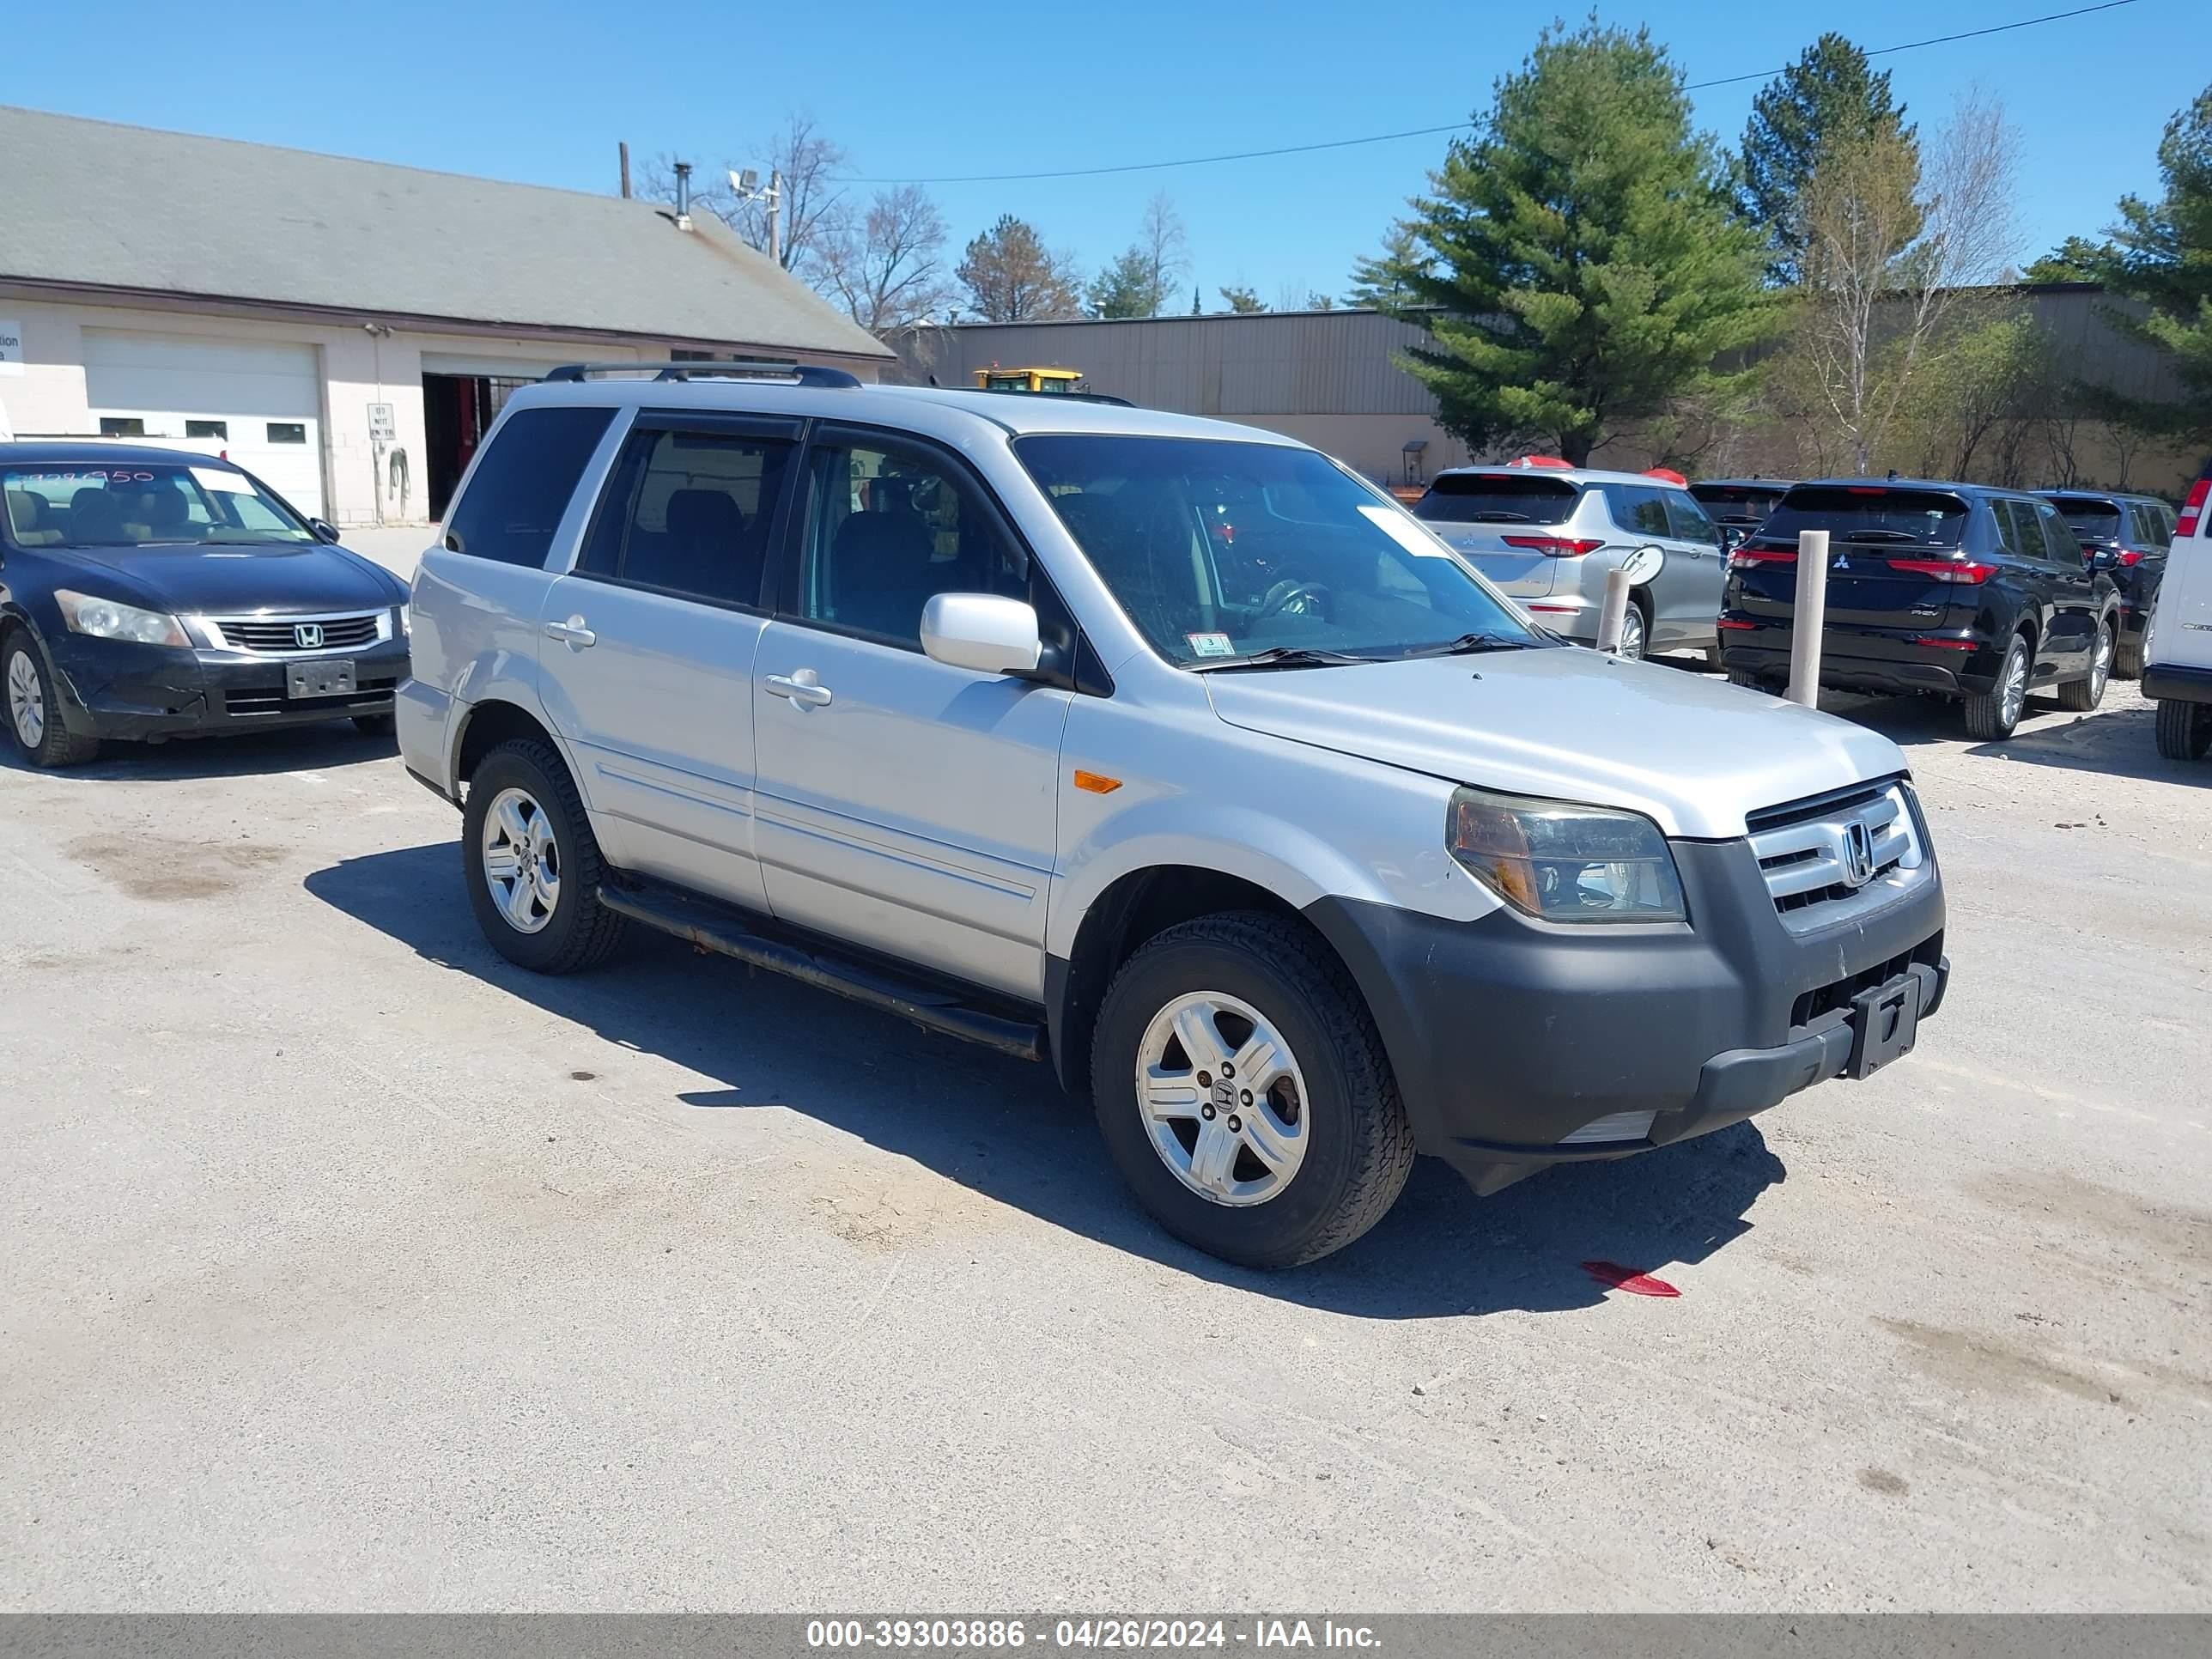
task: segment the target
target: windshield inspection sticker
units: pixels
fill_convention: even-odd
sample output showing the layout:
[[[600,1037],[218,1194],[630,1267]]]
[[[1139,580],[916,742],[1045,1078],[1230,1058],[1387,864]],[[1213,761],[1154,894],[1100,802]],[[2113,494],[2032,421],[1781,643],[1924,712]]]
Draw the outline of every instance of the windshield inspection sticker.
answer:
[[[194,466],[189,469],[193,478],[207,489],[227,493],[253,493],[253,486],[242,474],[211,468]]]
[[[1195,655],[1203,658],[1226,657],[1235,655],[1235,647],[1227,635],[1217,632],[1187,633],[1186,639]]]

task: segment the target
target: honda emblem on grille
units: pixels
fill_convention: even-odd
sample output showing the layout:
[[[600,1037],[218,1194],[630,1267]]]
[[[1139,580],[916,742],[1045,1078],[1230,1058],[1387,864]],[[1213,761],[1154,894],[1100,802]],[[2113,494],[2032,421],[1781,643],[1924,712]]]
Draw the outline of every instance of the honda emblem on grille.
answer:
[[[1854,820],[1844,826],[1842,844],[1843,880],[1852,888],[1863,887],[1871,879],[1873,873],[1871,839],[1867,825],[1862,821]]]
[[[325,637],[323,625],[314,623],[301,623],[295,625],[293,630],[297,647],[303,649],[315,649],[323,647]]]

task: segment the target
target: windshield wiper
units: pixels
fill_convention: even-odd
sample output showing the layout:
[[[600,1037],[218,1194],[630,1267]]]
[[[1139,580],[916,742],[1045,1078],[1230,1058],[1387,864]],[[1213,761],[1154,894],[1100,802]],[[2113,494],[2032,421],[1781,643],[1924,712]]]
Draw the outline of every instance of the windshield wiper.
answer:
[[[1483,632],[1470,632],[1449,641],[1418,647],[1404,654],[1409,659],[1456,654],[1472,654],[1492,651],[1528,648],[1531,642],[1525,639]]]
[[[1218,672],[1227,670],[1316,667],[1374,662],[1374,658],[1321,648],[1277,647],[1247,656],[1198,662],[1188,665],[1192,672]]]
[[[1507,509],[1486,509],[1468,514],[1463,522],[1534,522],[1532,515]]]
[[[1870,527],[1838,533],[1834,539],[1850,542],[1881,543],[1904,543],[1914,544],[1932,544],[1916,533],[1886,528]]]

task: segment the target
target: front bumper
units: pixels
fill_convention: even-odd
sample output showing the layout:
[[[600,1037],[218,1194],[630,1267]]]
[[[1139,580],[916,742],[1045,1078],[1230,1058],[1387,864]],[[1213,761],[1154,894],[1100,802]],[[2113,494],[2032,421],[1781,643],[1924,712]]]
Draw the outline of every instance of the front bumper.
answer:
[[[1306,912],[1349,964],[1376,1020],[1420,1151],[1443,1158],[1486,1194],[1551,1163],[1624,1157],[1724,1127],[1847,1069],[1857,1039],[1852,999],[1881,986],[1911,999],[1918,1019],[1936,1012],[1947,986],[1944,897],[1936,865],[1896,903],[1828,928],[1792,933],[1782,923],[1747,842],[1674,843],[1692,922],[1599,927],[1539,923],[1504,909],[1470,925],[1352,899],[1324,898]],[[1607,1120],[1650,1111],[1650,1127],[1620,1139],[1588,1138]]]
[[[63,695],[58,699],[64,724],[74,732],[106,739],[134,740],[261,730],[392,713],[394,690],[408,672],[409,652],[404,637],[374,643],[341,654],[356,664],[356,691],[352,696],[295,699],[287,696],[287,658],[203,648],[181,649],[69,635],[48,641]]]

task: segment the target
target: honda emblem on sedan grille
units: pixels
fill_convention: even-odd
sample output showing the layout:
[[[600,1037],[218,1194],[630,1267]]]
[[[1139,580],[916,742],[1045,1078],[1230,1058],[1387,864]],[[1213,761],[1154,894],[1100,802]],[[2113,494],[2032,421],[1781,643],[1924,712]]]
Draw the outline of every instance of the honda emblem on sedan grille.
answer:
[[[293,629],[297,647],[302,649],[315,649],[323,647],[325,636],[322,625],[315,623],[301,623],[295,625]]]
[[[1867,825],[1862,821],[1854,820],[1844,826],[1842,849],[1843,876],[1846,884],[1852,888],[1863,887],[1871,879],[1873,873],[1871,839]]]

